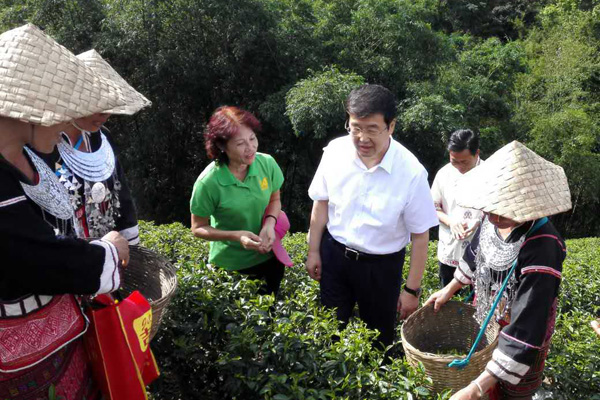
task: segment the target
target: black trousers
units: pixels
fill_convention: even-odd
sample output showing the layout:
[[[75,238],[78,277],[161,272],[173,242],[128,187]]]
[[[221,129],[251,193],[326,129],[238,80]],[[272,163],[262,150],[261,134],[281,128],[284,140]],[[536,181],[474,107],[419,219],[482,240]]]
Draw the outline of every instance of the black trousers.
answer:
[[[452,281],[457,267],[451,266],[438,261],[439,267],[439,276],[442,288],[444,287]]]
[[[247,275],[251,279],[264,281],[264,283],[259,290],[259,294],[263,295],[266,294],[270,294],[277,295],[285,270],[285,266],[275,257],[269,258],[269,260],[246,269],[238,270],[239,273]]]
[[[438,261],[439,267],[439,276],[442,289],[443,288],[452,281],[457,267],[452,266],[442,263]],[[458,291],[457,294],[463,296],[468,296],[473,290],[473,286],[472,285],[465,287]]]
[[[404,249],[396,253],[380,256],[359,255],[346,251],[343,245],[336,240],[325,230],[321,243],[320,251],[322,266],[320,285],[321,293],[321,301],[324,306],[337,309],[337,317],[344,325],[348,322],[356,304],[358,304],[360,317],[370,329],[377,329],[380,333],[378,341],[385,346],[392,345],[397,319],[397,302],[399,297],[402,280],[402,272],[405,255]]]

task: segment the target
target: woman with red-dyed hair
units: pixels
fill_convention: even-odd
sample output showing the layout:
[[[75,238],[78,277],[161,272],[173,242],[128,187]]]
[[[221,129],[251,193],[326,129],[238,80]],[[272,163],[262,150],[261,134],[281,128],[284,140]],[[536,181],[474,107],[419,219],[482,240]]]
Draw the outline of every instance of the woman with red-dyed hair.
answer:
[[[240,272],[265,281],[261,293],[277,294],[284,272],[285,253],[276,236],[275,229],[278,218],[285,218],[281,212],[280,189],[284,180],[282,171],[272,156],[257,152],[258,142],[256,134],[261,128],[260,122],[249,112],[236,107],[226,106],[219,108],[214,112],[204,133],[207,156],[213,160],[200,175],[195,183],[190,203],[192,231],[196,237],[211,241],[209,262],[227,270]]]

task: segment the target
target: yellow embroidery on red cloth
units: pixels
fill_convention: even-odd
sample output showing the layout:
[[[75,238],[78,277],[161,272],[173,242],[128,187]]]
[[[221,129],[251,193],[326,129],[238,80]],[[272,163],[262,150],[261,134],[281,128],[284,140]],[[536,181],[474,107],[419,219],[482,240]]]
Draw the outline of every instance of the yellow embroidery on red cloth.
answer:
[[[138,318],[134,320],[133,325],[139,341],[142,352],[146,351],[149,345],[150,337],[150,331],[152,323],[152,312],[153,311],[149,310]]]

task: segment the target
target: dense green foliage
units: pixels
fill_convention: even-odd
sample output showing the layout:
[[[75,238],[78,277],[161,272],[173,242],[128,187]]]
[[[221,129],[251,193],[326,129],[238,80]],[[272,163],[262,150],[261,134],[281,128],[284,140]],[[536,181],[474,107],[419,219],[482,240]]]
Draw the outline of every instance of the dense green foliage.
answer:
[[[416,399],[432,398],[424,387],[425,380],[421,373],[410,368],[400,358],[385,366],[383,352],[371,346],[370,340],[375,334],[357,320],[340,333],[334,313],[321,307],[318,300],[318,286],[307,277],[302,268],[288,269],[278,298],[256,295],[257,283],[206,265],[207,245],[193,238],[188,229],[179,224],[156,226],[145,223],[142,227],[142,244],[171,258],[178,268],[179,289],[153,348],[161,367],[162,377],[152,388],[156,399],[222,399],[227,398],[250,399],[329,399],[338,398],[405,399],[411,392]],[[296,234],[285,242],[295,263],[302,266],[306,249],[304,234]]]
[[[210,113],[221,104],[236,104],[255,112],[265,126],[260,138],[260,150],[273,154],[284,170],[283,202],[295,230],[306,231],[310,204],[306,191],[321,156],[321,148],[334,137],[343,134],[344,115],[340,99],[359,82],[381,83],[394,91],[400,102],[395,137],[413,151],[429,171],[430,180],[447,159],[445,148],[448,135],[456,128],[467,127],[481,132],[484,158],[510,140],[518,139],[566,169],[573,196],[574,210],[555,220],[567,237],[600,236],[600,112],[600,9],[599,0],[442,0],[0,0],[0,30],[5,30],[28,21],[39,25],[75,53],[96,47],[125,78],[154,102],[151,108],[133,117],[113,117],[108,124],[120,150],[142,217],[162,222],[189,220],[188,200],[193,182],[207,163],[201,134]]]
[[[547,363],[546,376],[551,380],[556,391],[555,400],[581,399],[600,400],[600,340],[590,333],[589,323],[594,316],[600,316],[600,281],[598,277],[600,273],[600,237],[567,241],[568,256],[563,267],[563,278],[555,333]]]
[[[290,119],[295,134],[300,136],[307,132],[312,132],[316,138],[326,137],[328,131],[337,129],[344,124],[344,102],[350,92],[364,83],[364,79],[356,74],[344,74],[335,68],[331,68],[302,81],[289,90],[286,97],[286,114]]]
[[[283,240],[296,266],[287,270],[279,297],[256,295],[257,283],[207,265],[208,246],[206,242],[195,239],[187,228],[178,223],[160,226],[142,223],[142,244],[170,258],[178,268],[179,288],[159,333],[152,345],[162,371],[162,377],[151,387],[155,399],[222,399],[227,398],[250,399],[435,399],[425,388],[426,381],[421,371],[411,368],[400,358],[386,365],[381,351],[371,347],[370,340],[375,333],[356,320],[344,331],[338,331],[333,312],[321,308],[318,299],[318,284],[310,279],[303,268],[307,249],[305,234],[299,232]],[[547,387],[555,400],[598,400],[600,392],[600,342],[588,324],[600,311],[600,256],[596,250],[600,245],[600,238],[568,240],[568,257],[565,263],[556,331],[546,369]],[[431,241],[423,285],[425,298],[438,288],[436,243]]]

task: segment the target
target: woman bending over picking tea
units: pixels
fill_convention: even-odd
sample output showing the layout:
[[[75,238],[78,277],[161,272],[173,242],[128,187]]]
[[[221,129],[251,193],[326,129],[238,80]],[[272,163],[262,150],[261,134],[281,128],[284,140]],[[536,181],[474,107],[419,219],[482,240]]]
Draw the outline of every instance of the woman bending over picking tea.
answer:
[[[510,276],[495,316],[502,327],[497,347],[485,369],[475,380],[452,396],[450,400],[465,400],[480,399],[487,392],[491,399],[530,399],[542,383],[544,365],[553,332],[562,267],[566,254],[565,243],[553,225],[546,217],[569,210],[571,206],[569,187],[563,169],[539,156],[520,143],[515,141],[498,150],[485,164],[465,174],[462,184],[470,188],[459,200],[460,206],[482,210],[485,214],[484,220],[464,254],[465,265],[457,268],[453,280],[445,287],[431,296],[424,305],[432,303],[437,312],[462,286],[474,284],[476,296],[476,318],[480,324],[487,316],[506,277]],[[516,266],[511,274],[514,261]]]

